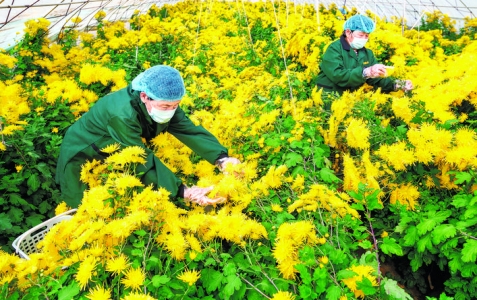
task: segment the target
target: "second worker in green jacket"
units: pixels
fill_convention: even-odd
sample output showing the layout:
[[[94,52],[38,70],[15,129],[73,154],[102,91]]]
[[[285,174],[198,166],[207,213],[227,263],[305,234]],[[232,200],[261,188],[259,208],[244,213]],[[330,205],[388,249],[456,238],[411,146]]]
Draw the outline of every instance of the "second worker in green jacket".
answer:
[[[341,95],[344,91],[348,91],[352,92],[358,89],[366,83],[387,93],[400,89],[407,91],[412,90],[413,86],[411,80],[400,81],[396,81],[390,78],[383,77],[386,73],[386,66],[378,63],[372,51],[364,47],[370,35],[374,30],[376,24],[368,17],[359,14],[353,16],[346,21],[344,25],[344,30],[339,40],[332,42],[326,50],[322,58],[320,65],[320,70],[315,82],[319,89],[323,88],[322,95],[325,110],[330,111],[333,95],[337,96]]]
[[[151,68],[138,75],[128,87],[105,96],[96,102],[94,106],[68,129],[62,143],[56,173],[56,180],[60,185],[63,200],[71,207],[77,207],[81,202],[86,185],[80,181],[81,165],[88,160],[97,160],[104,159],[107,155],[99,150],[114,143],[119,143],[122,147],[133,146],[139,146],[145,149],[147,155],[146,164],[137,166],[136,173],[143,174],[141,179],[145,185],[153,184],[155,188],[162,187],[169,191],[172,197],[181,197],[202,205],[216,203],[220,199],[211,199],[206,196],[213,188],[186,187],[179,178],[160,161],[151,150],[144,145],[142,137],[149,141],[162,132],[168,132],[182,142],[207,161],[222,167],[228,163],[237,164],[241,162],[237,159],[228,156],[228,152],[211,133],[201,126],[195,126],[178,105],[185,94],[185,88],[183,80],[179,72],[170,66],[159,65]]]

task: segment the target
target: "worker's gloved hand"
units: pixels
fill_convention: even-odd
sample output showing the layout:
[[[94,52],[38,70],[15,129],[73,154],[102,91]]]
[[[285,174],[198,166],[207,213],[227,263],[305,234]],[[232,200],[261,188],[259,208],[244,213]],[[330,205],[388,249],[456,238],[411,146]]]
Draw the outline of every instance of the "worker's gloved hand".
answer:
[[[405,92],[411,91],[413,89],[413,85],[411,81],[412,80],[397,80],[395,86],[395,90],[399,90],[400,89],[404,91]]]
[[[227,164],[231,164],[236,165],[241,163],[239,159],[232,157],[223,157],[225,158],[218,159],[216,162],[216,164],[221,171],[223,171],[225,168]]]
[[[227,200],[223,197],[219,197],[214,199],[212,199],[206,196],[213,188],[213,186],[204,188],[194,186],[190,187],[186,187],[184,190],[184,199],[187,201],[194,202],[202,206],[206,206],[207,205],[221,203]]]
[[[386,69],[384,65],[382,64],[375,64],[374,66],[368,67],[363,70],[363,77],[366,78],[375,78],[383,76],[387,75],[386,74]]]

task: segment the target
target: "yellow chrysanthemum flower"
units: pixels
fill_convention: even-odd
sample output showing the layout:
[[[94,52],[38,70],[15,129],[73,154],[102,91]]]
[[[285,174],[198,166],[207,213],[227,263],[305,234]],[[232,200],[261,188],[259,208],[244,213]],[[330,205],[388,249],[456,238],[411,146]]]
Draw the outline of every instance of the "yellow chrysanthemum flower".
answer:
[[[86,297],[87,298],[91,300],[108,300],[112,299],[111,296],[111,291],[100,286],[96,286],[95,288],[91,289]]]
[[[272,211],[277,212],[282,212],[283,210],[283,208],[278,204],[273,203],[272,205],[271,203],[271,207]]]
[[[390,203],[394,204],[398,202],[401,204],[406,206],[408,210],[415,210],[417,203],[418,198],[419,200],[420,194],[418,188],[410,183],[404,184],[396,188],[391,192]]]
[[[292,293],[283,291],[278,291],[280,292],[275,293],[271,299],[272,300],[294,300],[295,298],[295,297]]]
[[[126,288],[130,288],[134,290],[139,290],[144,283],[145,279],[145,275],[141,268],[130,268],[125,273],[124,278],[122,278],[120,282],[124,284]]]
[[[364,277],[365,278],[366,278],[370,281],[373,286],[378,286],[377,280],[375,276],[373,275],[375,271],[374,267],[368,266],[359,265],[357,266],[353,266],[349,269],[354,272],[356,273],[356,275],[350,278],[346,278],[341,280],[350,288],[350,290],[354,292],[356,297],[360,298],[364,298],[365,295],[364,295],[363,291],[359,290],[357,287],[357,282],[362,281]]]
[[[65,202],[61,202],[55,209],[55,215],[58,215],[67,211],[70,210],[70,209],[66,203]]]
[[[192,286],[200,277],[200,271],[192,270],[194,271],[186,271],[176,277],[190,286]]]
[[[353,148],[362,150],[366,149],[370,147],[369,141],[370,131],[365,124],[362,119],[358,119],[350,118],[348,126],[346,130],[347,141],[349,146]]]
[[[126,296],[120,299],[122,300],[156,300],[156,298],[154,298],[146,294],[136,293],[131,293]]]
[[[115,143],[110,145],[109,145],[101,149],[101,151],[109,154],[114,152],[120,149],[120,145],[119,143]]]
[[[93,272],[96,266],[96,261],[94,257],[90,256],[85,259],[85,260],[81,262],[77,272],[75,276],[75,278],[78,282],[82,290],[83,289],[84,289],[90,280],[93,275]]]
[[[115,274],[119,274],[121,273],[129,267],[128,259],[125,255],[121,253],[119,256],[114,257],[107,261],[106,268],[107,271],[112,273]]]

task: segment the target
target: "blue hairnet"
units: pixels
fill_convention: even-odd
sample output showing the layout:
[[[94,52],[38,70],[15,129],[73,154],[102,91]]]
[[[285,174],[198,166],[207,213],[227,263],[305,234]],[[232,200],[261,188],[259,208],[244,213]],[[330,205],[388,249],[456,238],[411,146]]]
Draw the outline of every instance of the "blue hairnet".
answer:
[[[358,14],[349,18],[344,24],[344,30],[348,29],[352,31],[358,30],[367,33],[371,33],[373,32],[375,28],[375,24],[372,20],[372,19],[368,17],[363,15]]]
[[[138,75],[132,82],[132,89],[138,91],[145,92],[148,97],[154,100],[173,101],[180,100],[185,94],[185,88],[183,80],[178,70],[172,67],[163,65],[159,65],[150,68]]]

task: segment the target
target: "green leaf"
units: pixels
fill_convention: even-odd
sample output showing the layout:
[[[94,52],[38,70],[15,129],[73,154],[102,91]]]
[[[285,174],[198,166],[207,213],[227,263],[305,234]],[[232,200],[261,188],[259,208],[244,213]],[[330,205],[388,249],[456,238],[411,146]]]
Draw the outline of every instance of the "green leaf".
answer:
[[[231,296],[236,291],[234,290],[239,290],[242,284],[242,282],[240,278],[236,275],[229,275],[228,277],[227,275],[226,281],[227,283],[224,288],[224,293],[227,295]]]
[[[377,288],[373,286],[371,281],[367,278],[366,277],[362,277],[362,280],[357,282],[356,287],[357,285],[357,289],[361,290],[366,295],[372,295],[376,293],[377,292]]]
[[[347,261],[348,261],[348,256],[343,250],[335,249],[329,253],[329,260],[337,264],[343,263]]]
[[[477,195],[475,191],[474,194],[474,195],[471,199],[469,205],[475,205],[477,202]]]
[[[33,192],[37,191],[41,184],[37,174],[33,174],[28,178],[27,183],[28,187],[29,186],[32,191]]]
[[[156,288],[170,281],[170,279],[169,277],[165,275],[159,276],[160,275],[156,275],[152,277],[151,281],[154,287],[156,287]]]
[[[328,168],[324,167],[326,168],[321,168],[319,172],[321,178],[324,182],[329,183],[340,182],[341,180],[336,176],[335,175],[333,171]]]
[[[36,214],[32,214],[26,218],[26,222],[29,227],[33,227],[41,223],[44,217],[42,215]]]
[[[437,225],[441,223],[449,217],[452,213],[452,211],[441,211],[437,212],[429,212],[429,215],[433,214],[434,215],[427,219],[425,219],[420,223],[417,226],[418,231],[419,235],[422,235],[430,231]]]
[[[280,138],[276,137],[272,138],[269,138],[265,139],[265,144],[270,147],[272,148],[276,148],[280,146],[281,142]]]
[[[160,261],[159,258],[153,255],[151,255],[147,261],[146,267],[147,265],[147,270],[149,270],[154,267],[159,266]]]
[[[435,221],[431,219],[426,219],[417,225],[418,233],[419,235],[423,235],[434,228],[435,224]]]
[[[477,215],[477,206],[470,206],[465,212],[463,217],[465,218],[463,219],[470,219]]]
[[[435,224],[439,224],[446,220],[448,217],[452,215],[452,211],[450,210],[442,210],[444,211],[439,211],[431,218],[437,223]]]
[[[430,250],[431,248],[432,250],[431,234],[428,234],[423,237],[420,238],[417,242],[417,248],[420,253],[424,252],[426,248]]]
[[[294,179],[298,174],[303,175],[305,174],[305,170],[304,170],[303,166],[298,166],[294,168],[293,167],[292,176]]]
[[[399,286],[397,281],[388,278],[384,278],[383,280],[384,282],[383,287],[386,294],[391,297],[391,299],[409,300],[413,300],[413,299],[404,289]]]
[[[224,278],[223,274],[221,272],[211,269],[203,269],[201,272],[201,280],[208,293],[210,293],[218,289],[219,286],[221,286],[223,278]]]
[[[361,242],[360,241],[358,245],[362,248],[368,250],[366,249],[371,249],[373,247],[373,243],[372,245],[371,241],[367,240],[365,240]]]
[[[131,250],[131,255],[133,256],[142,257],[143,255],[143,253],[141,249],[139,249],[135,248]]]
[[[340,287],[339,287],[335,285],[331,285],[326,291],[326,299],[329,300],[335,300],[339,299],[341,295],[341,291]]]
[[[348,279],[346,278],[351,278],[358,275],[358,274],[351,270],[345,269],[344,270],[340,270],[337,275],[337,279],[339,280]]]
[[[465,207],[465,206],[469,205],[470,198],[469,195],[465,194],[461,194],[453,197],[452,204],[453,205],[457,208]]]
[[[61,289],[58,294],[58,300],[66,300],[75,299],[75,296],[79,294],[80,290],[79,286],[77,282],[73,281],[70,285]]]
[[[211,257],[209,257],[209,259],[208,257],[204,263],[204,266],[211,266],[209,265],[215,266],[217,263],[215,259]]]
[[[313,276],[313,280],[315,284],[315,291],[319,294],[323,293],[325,290],[328,284],[329,279],[328,278],[328,273],[326,269],[327,268],[316,268],[314,271]]]
[[[141,229],[142,230],[136,230],[134,233],[139,236],[142,236],[140,237],[147,235],[147,232],[145,230]]]
[[[465,262],[475,262],[475,261],[477,257],[477,240],[469,239],[464,244],[462,251],[462,261]]]
[[[226,261],[232,258],[232,257],[233,256],[228,253],[220,253],[220,257],[225,261]]]
[[[299,251],[299,256],[301,261],[303,261],[305,265],[315,264],[315,255],[314,248],[307,245],[304,248]]]
[[[462,268],[462,262],[460,253],[454,252],[455,253],[451,253],[450,257],[453,259],[450,259],[448,265],[451,272],[455,274],[457,272]]]
[[[370,196],[366,198],[366,203],[370,211],[377,209],[381,209],[383,208],[383,204],[380,203],[378,198],[376,197]],[[373,193],[374,195],[377,191],[379,193],[380,191],[378,190]]]
[[[468,279],[472,281],[470,282],[475,282],[475,276],[477,273],[477,264],[476,264],[473,262],[469,263],[464,263],[460,270],[462,277],[466,278],[470,278]]]
[[[235,263],[231,262],[232,263],[227,263],[227,265],[223,268],[223,272],[225,276],[234,275],[237,271]]]
[[[412,246],[418,241],[419,237],[417,233],[417,229],[415,226],[411,226],[407,229],[406,234],[404,237],[404,246]]]
[[[348,194],[352,197],[357,200],[363,200],[364,196],[363,198],[363,195],[354,191],[349,191]]]
[[[441,224],[434,229],[432,233],[432,240],[435,245],[439,244],[451,237],[453,237],[456,235],[457,231],[454,225],[450,224]]]
[[[13,193],[9,195],[10,203],[17,206],[27,206],[29,205],[27,201],[22,198],[20,198],[22,197],[18,194]]]
[[[455,224],[456,228],[461,231],[467,231],[469,226],[470,227],[477,225],[477,217],[473,217],[475,218],[464,220],[465,221],[460,221]]]
[[[291,167],[295,166],[302,163],[303,162],[303,158],[301,155],[294,152],[290,152],[286,154],[285,159],[285,165],[290,168]]]
[[[305,265],[301,264],[298,264],[294,266],[299,272],[302,280],[304,284],[309,284],[312,282],[311,275],[308,271],[308,269]]]
[[[8,210],[8,215],[11,217],[10,220],[15,223],[19,223],[23,218],[23,211],[20,209],[15,207],[11,207],[9,211]]]
[[[306,285],[300,285],[299,288],[300,296],[304,299],[310,298],[312,294],[312,290],[311,290],[310,286]]]
[[[49,210],[50,212],[52,208],[50,203],[48,201],[45,201],[41,202],[38,206],[38,210],[41,214],[45,215]]]
[[[42,162],[41,162],[36,165],[36,169],[37,169],[44,175],[48,177],[50,176],[50,168],[46,163]]]
[[[395,239],[393,238],[387,237],[383,239],[383,242],[380,247],[381,251],[386,254],[394,254],[400,256],[404,255],[403,254],[403,251],[401,246],[398,244],[397,244]]]
[[[473,177],[470,173],[466,172],[457,172],[455,176],[456,178],[457,179],[453,182],[456,184],[461,184],[465,182],[468,183],[472,181]]]
[[[7,230],[12,228],[13,227],[9,216],[8,215],[4,213],[0,213],[0,230]]]
[[[167,286],[171,288],[179,291],[183,291],[184,289],[184,283],[181,281],[177,279],[174,279],[169,282]]]

